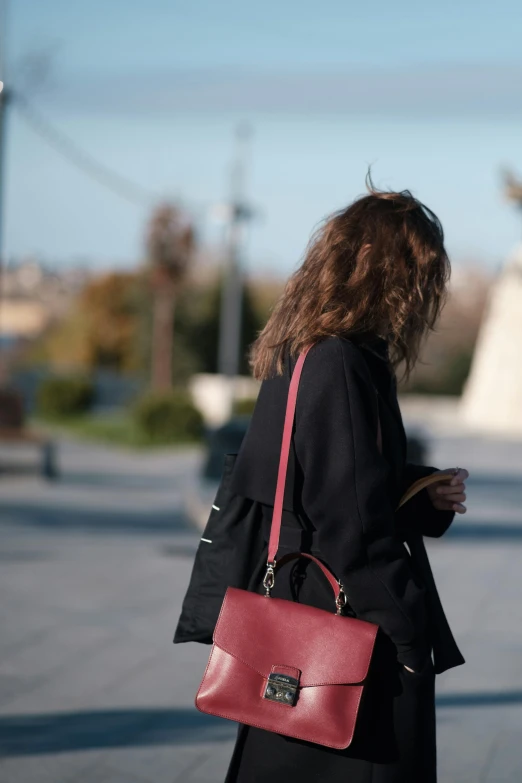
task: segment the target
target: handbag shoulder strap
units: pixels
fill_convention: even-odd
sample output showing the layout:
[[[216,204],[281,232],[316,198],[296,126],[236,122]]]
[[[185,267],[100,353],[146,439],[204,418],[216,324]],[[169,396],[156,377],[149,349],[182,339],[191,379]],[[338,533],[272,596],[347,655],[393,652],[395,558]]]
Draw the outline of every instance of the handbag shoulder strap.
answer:
[[[287,401],[277,480],[274,505],[268,550],[268,563],[274,563],[279,545],[285,485],[291,440],[299,383],[303,366],[308,352],[312,346],[311,345],[301,352],[297,360],[291,377]]]
[[[291,378],[287,400],[277,479],[273,513],[268,549],[268,564],[274,564],[279,545],[284,495],[292,431],[297,399],[298,388],[305,359],[312,345],[310,345],[300,353],[295,365]],[[435,475],[420,480],[411,485],[400,501],[398,508],[408,501],[418,492],[434,481],[452,477],[453,473],[442,476],[438,474],[436,479]],[[382,454],[382,435],[380,417],[378,417],[378,426],[377,441],[378,449]]]
[[[296,362],[291,378],[287,400],[277,480],[274,505],[268,550],[268,563],[274,563],[279,546],[285,486],[294,417],[295,413],[299,384],[305,359],[313,343],[301,352]],[[378,427],[377,442],[380,453],[382,451],[382,439],[380,419],[378,414]]]

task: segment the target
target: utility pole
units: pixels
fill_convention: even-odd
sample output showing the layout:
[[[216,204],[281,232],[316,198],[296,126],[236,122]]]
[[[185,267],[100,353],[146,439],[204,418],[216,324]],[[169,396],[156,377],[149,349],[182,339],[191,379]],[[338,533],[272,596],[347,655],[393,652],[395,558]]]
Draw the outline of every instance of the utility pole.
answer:
[[[6,110],[10,96],[9,90],[6,84],[6,48],[7,6],[7,0],[0,0],[0,386],[6,382],[6,371],[2,337],[2,328],[1,308],[6,267],[4,243],[3,239],[5,174],[5,148]]]
[[[251,132],[249,126],[242,124],[236,129],[236,151],[231,174],[231,198],[228,208],[228,238],[221,301],[218,365],[218,371],[227,378],[229,391],[228,408],[231,414],[234,400],[234,380],[239,371],[241,335],[241,320],[243,289],[243,277],[241,261],[241,246],[246,225],[253,215],[251,210],[245,201],[245,176],[248,148]]]

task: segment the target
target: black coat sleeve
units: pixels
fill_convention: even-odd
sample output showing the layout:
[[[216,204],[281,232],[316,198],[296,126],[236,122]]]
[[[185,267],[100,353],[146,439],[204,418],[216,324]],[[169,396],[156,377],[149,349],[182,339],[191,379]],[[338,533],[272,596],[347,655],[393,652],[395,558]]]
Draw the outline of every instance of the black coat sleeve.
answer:
[[[394,528],[394,512],[389,495],[388,475],[390,467],[377,448],[377,416],[374,390],[366,363],[356,347],[346,340],[331,336],[311,348],[305,363],[297,399],[295,438],[296,455],[304,474],[302,497],[303,508],[315,529],[320,555],[344,584],[349,602],[358,617],[378,624],[396,645],[399,662],[417,670],[421,668],[427,657],[425,588],[415,579],[409,563],[409,556]]]
[[[455,516],[455,512],[437,510],[433,505],[426,489],[423,489],[396,512],[396,523],[403,537],[407,538],[408,534],[417,532],[429,537],[440,537],[448,530]],[[405,467],[402,494],[416,481],[435,472],[437,468],[407,463]]]

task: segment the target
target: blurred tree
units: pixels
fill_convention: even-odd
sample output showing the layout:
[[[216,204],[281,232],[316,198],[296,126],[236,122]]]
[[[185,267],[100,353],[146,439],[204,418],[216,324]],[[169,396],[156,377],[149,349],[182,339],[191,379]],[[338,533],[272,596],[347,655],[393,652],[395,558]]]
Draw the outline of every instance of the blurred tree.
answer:
[[[140,367],[139,342],[138,336],[140,315],[144,307],[141,276],[134,273],[117,272],[104,275],[88,284],[80,297],[79,306],[87,322],[86,348],[88,357],[88,364],[93,367],[105,367],[122,371],[135,371]]]
[[[94,277],[84,288],[74,306],[66,317],[55,323],[41,336],[26,347],[18,363],[25,366],[50,364],[55,370],[93,370],[100,367],[123,373],[146,375],[150,372],[154,325],[152,292],[146,274],[137,272],[115,272]],[[217,372],[217,360],[221,277],[212,271],[205,269],[204,273],[186,280],[180,288],[176,301],[176,310],[175,343],[171,340],[171,360],[172,376],[176,386],[182,386],[194,372]],[[271,286],[255,280],[246,283],[243,300],[240,373],[249,374],[247,358],[248,348],[267,319],[271,307],[279,294],[280,286]]]
[[[249,288],[251,294],[253,306],[262,327],[266,323],[276,303],[283,292],[285,283],[285,279],[271,275],[264,275],[251,281]]]
[[[470,371],[473,354],[473,346],[466,349],[450,351],[438,364],[435,369],[430,375],[420,373],[409,385],[404,391],[413,394],[443,395],[460,396]]]
[[[23,364],[49,364],[58,369],[90,369],[102,367],[121,372],[137,372],[142,368],[144,360],[143,336],[148,305],[146,293],[143,283],[143,275],[129,272],[113,272],[94,278],[85,286],[75,305],[64,319],[51,325],[43,335],[29,346],[23,358]]]
[[[193,230],[185,215],[175,205],[163,204],[156,208],[150,220],[147,236],[147,256],[150,279],[154,294],[151,353],[151,386],[157,390],[164,390],[172,387],[172,358],[174,339],[174,316],[175,304],[192,259],[194,250],[194,235]]]
[[[409,381],[400,383],[400,393],[457,395],[461,393],[470,369],[473,353],[491,282],[490,275],[479,268],[461,266],[454,270],[448,301],[435,331],[431,333],[423,347],[419,361]],[[401,367],[398,372],[400,378],[402,371]]]
[[[217,373],[222,278],[221,276],[209,284],[187,287],[179,300],[178,315],[178,333],[183,339],[185,347],[195,358],[198,372]],[[240,374],[249,374],[247,356],[248,348],[257,335],[264,322],[255,306],[251,286],[246,285],[243,293],[242,302],[240,356]]]

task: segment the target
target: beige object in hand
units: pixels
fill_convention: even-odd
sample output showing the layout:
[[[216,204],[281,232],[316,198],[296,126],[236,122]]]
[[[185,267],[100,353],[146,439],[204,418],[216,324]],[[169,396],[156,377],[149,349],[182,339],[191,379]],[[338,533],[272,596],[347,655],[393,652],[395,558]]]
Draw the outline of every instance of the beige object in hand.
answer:
[[[452,472],[438,472],[422,478],[413,483],[406,491],[401,498],[396,510],[397,510],[419,492],[433,483],[451,480],[456,475]]]

